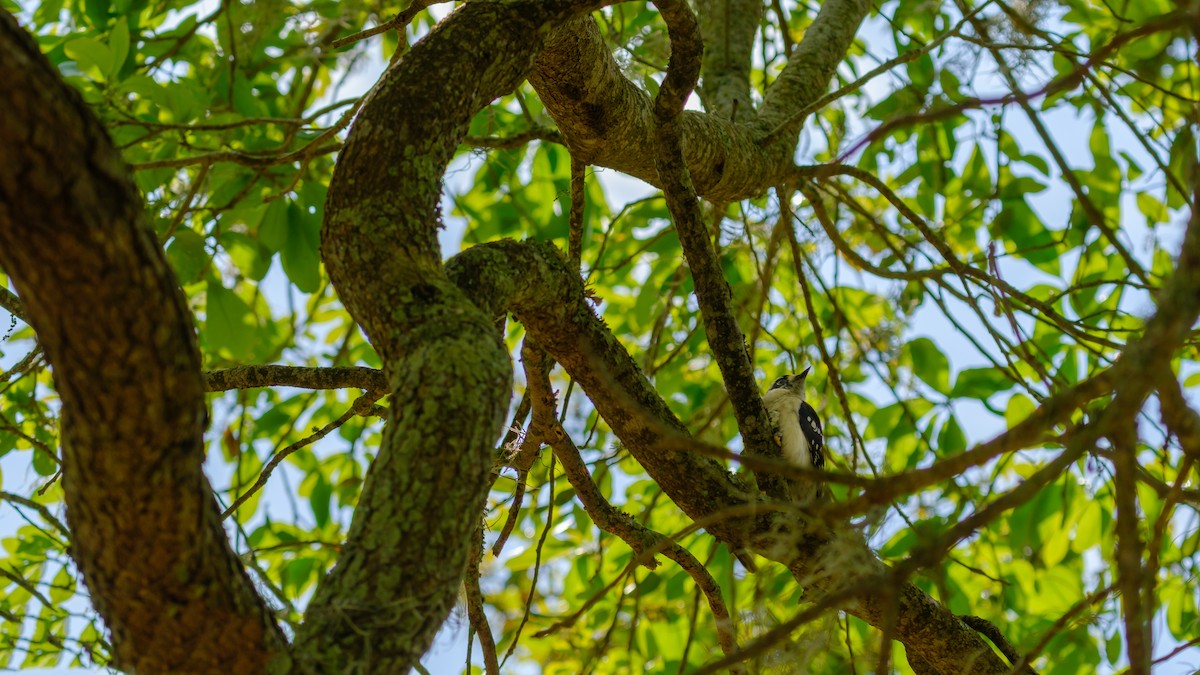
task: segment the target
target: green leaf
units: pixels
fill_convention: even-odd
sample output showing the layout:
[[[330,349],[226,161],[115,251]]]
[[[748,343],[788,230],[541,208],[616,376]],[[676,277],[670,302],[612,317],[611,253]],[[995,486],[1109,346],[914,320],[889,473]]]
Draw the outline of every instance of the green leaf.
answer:
[[[315,292],[320,286],[321,279],[319,251],[319,222],[309,214],[304,213],[294,202],[288,205],[288,221],[290,225],[281,253],[281,260],[284,271],[300,291],[307,293]]]
[[[112,62],[107,74],[109,80],[116,80],[125,63],[131,47],[131,39],[129,27],[127,20],[121,18],[116,21],[113,29],[109,36],[108,45],[112,55]]]
[[[269,271],[272,257],[271,251],[260,241],[242,233],[233,231],[221,232],[219,239],[221,244],[242,273],[248,278],[255,281],[261,281]]]
[[[283,588],[288,597],[297,597],[303,593],[312,578],[317,565],[315,558],[304,556],[291,560],[284,566],[282,574]]]
[[[64,50],[68,56],[72,58],[80,70],[97,80],[104,81],[109,73],[113,70],[114,57],[109,47],[94,38],[83,37],[70,40],[64,45]]]
[[[1121,657],[1123,647],[1123,643],[1120,631],[1114,631],[1112,635],[1105,641],[1105,654],[1109,663],[1115,665]]]
[[[932,57],[928,53],[924,53],[907,65],[907,69],[912,85],[916,88],[918,92],[928,92],[934,80],[934,65]]]
[[[966,450],[967,440],[957,420],[956,416],[950,415],[943,426],[938,438],[938,449],[940,455],[946,455],[959,453]]]
[[[1051,274],[1058,275],[1060,253],[1055,236],[1045,226],[1022,197],[1003,199],[1001,210],[989,229],[993,236],[1006,242],[1005,248],[1007,252],[1015,254]]]
[[[51,601],[57,604],[65,601],[74,596],[76,592],[76,586],[75,579],[70,573],[67,566],[60,568],[49,588],[49,597]]]
[[[1166,223],[1168,220],[1168,212],[1166,206],[1155,197],[1147,192],[1139,192],[1136,196],[1136,203],[1139,210],[1147,219],[1149,226],[1159,223]]]
[[[316,523],[319,528],[324,528],[329,522],[331,505],[332,487],[324,478],[318,474],[317,480],[309,497],[309,502],[312,509]]]
[[[1009,429],[1022,421],[1032,413],[1036,407],[1030,398],[1023,394],[1018,394],[1013,395],[1009,400],[1006,410],[1005,417]]]
[[[102,30],[106,28],[110,14],[111,3],[110,0],[84,0],[83,5],[85,14],[92,26]]]
[[[189,284],[199,280],[210,262],[210,257],[205,247],[205,241],[203,237],[190,229],[180,229],[175,232],[167,249],[167,258],[179,279],[181,284]]]
[[[933,341],[927,338],[918,338],[906,344],[912,359],[914,372],[920,379],[940,393],[946,394],[950,393],[949,378],[949,363],[946,357]]]
[[[58,472],[59,464],[47,453],[41,449],[35,448],[32,453],[32,465],[35,472],[41,476],[53,476]]]
[[[276,199],[271,201],[264,214],[258,230],[258,236],[263,245],[273,252],[281,251],[287,242],[289,226],[289,205],[287,201],[282,199]]]
[[[253,353],[256,337],[257,322],[247,303],[234,292],[224,288],[217,280],[209,280],[206,298],[206,315],[202,333],[209,349],[227,358],[235,360],[245,360]]]

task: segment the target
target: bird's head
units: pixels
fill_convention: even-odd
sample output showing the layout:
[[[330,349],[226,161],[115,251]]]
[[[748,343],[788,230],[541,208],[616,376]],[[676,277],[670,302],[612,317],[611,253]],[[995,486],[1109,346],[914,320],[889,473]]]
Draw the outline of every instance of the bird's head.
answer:
[[[795,395],[802,396],[804,392],[804,388],[806,379],[811,367],[805,369],[801,373],[793,375],[785,375],[775,380],[768,391],[781,390],[786,390],[790,393]]]

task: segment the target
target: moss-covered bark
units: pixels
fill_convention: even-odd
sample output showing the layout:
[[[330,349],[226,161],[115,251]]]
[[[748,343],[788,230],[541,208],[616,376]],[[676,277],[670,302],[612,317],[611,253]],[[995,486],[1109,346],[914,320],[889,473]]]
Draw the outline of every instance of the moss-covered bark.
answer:
[[[731,121],[736,78],[716,75],[731,109],[706,112],[685,111],[678,120],[684,157],[697,194],[719,204],[758,195],[784,181],[793,163],[797,135],[804,119],[797,114],[823,94],[871,4],[865,0],[828,0],[789,60],[788,66],[768,90],[760,113],[740,112]],[[529,78],[562,133],[568,147],[588,164],[617,169],[659,187],[654,161],[654,123],[650,96],[624,77],[591,17],[581,17],[553,30]],[[731,60],[739,53],[736,34],[730,34]],[[711,11],[720,11],[721,2],[701,5]],[[705,69],[716,68],[717,56],[706,60]]]
[[[700,0],[696,5],[704,44],[701,97],[707,112],[732,121],[751,119],[756,114],[751,96],[750,77],[752,65],[752,52],[763,11],[763,3],[758,0]]]
[[[491,2],[485,0],[460,7],[385,75],[353,126],[331,182],[322,237],[323,256],[339,296],[381,356],[393,398],[392,417],[368,475],[341,559],[316,592],[294,645],[297,664],[325,673],[352,667],[367,672],[392,673],[405,671],[424,653],[454,603],[487,492],[494,454],[510,399],[512,368],[505,345],[490,316],[475,306],[443,273],[438,242],[440,181],[472,115],[497,96],[513,90],[523,80],[540,45],[543,24],[589,7],[581,3]]]

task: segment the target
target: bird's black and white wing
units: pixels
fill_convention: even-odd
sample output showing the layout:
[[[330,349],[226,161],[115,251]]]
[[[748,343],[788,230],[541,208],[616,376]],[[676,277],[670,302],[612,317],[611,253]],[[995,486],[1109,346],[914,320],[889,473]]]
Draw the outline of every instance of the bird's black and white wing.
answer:
[[[801,403],[798,412],[801,430],[807,442],[813,468],[819,470],[823,469],[825,462],[824,456],[825,452],[821,422],[814,408],[806,401]]]

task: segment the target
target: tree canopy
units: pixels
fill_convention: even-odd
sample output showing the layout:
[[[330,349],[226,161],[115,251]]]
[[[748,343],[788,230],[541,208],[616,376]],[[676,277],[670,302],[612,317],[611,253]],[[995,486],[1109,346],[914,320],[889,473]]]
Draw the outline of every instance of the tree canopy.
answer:
[[[0,343],[0,544],[0,664],[8,668],[105,667],[133,672],[404,672],[419,665],[452,613],[471,634],[455,668],[490,673],[1007,673],[1184,672],[1200,644],[1200,398],[1200,224],[1197,220],[1200,6],[1180,0],[951,0],[947,2],[479,0],[460,3],[86,0],[0,1],[0,318],[11,316]],[[822,474],[784,463],[759,395],[775,377],[811,366],[807,398],[823,418],[828,457]],[[794,502],[793,486],[825,480],[827,500]]]

